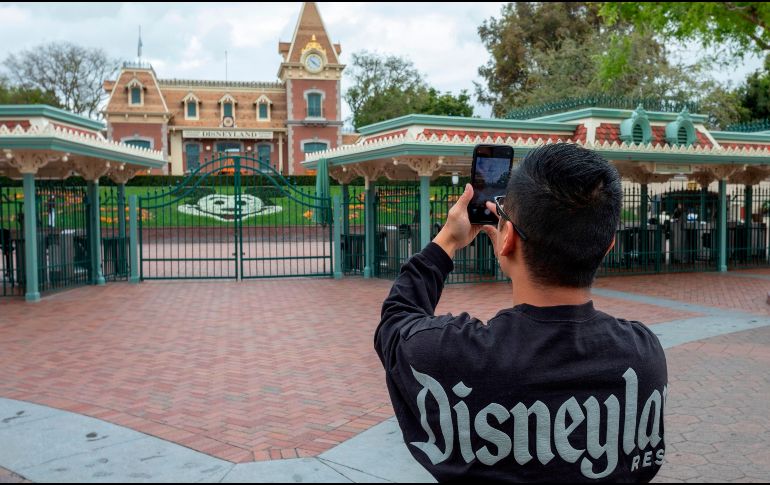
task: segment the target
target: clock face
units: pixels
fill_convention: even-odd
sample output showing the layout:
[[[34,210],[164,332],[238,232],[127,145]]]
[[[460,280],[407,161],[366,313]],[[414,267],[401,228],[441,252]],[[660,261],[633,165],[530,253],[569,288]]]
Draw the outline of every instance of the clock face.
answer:
[[[311,54],[305,59],[305,64],[308,70],[313,71],[317,71],[321,70],[323,61],[319,55],[315,54]]]

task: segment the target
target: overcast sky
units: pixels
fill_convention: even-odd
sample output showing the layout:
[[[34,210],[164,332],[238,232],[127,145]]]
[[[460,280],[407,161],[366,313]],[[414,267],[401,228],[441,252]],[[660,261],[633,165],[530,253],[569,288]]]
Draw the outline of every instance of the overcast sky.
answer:
[[[276,49],[278,41],[290,41],[301,6],[300,2],[281,3],[93,3],[0,3],[0,60],[10,53],[48,42],[67,40],[81,45],[104,48],[111,57],[123,60],[136,59],[138,26],[142,25],[143,59],[151,62],[159,78],[208,79],[225,79],[224,51],[228,51],[228,76],[230,80],[275,81],[281,59]],[[352,51],[367,50],[409,57],[431,85],[443,91],[459,92],[463,88],[473,93],[473,80],[480,81],[477,68],[488,61],[488,55],[479,38],[476,28],[487,18],[499,15],[503,2],[489,3],[347,3],[319,2],[320,11],[333,42],[342,43],[342,63],[349,63]],[[757,58],[750,59],[713,73],[720,81],[741,80],[762,64]],[[698,48],[688,48],[682,56],[687,59],[697,56]],[[489,108],[477,105],[475,115],[489,116]],[[349,111],[345,105],[342,115],[349,116]]]

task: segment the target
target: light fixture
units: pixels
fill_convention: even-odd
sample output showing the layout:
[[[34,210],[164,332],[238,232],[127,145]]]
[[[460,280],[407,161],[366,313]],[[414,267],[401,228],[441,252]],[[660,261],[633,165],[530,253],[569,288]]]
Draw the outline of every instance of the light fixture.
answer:
[[[211,147],[212,146],[208,145],[205,147],[206,151],[211,151]]]
[[[251,151],[252,149],[252,147],[251,146],[247,146],[246,149],[247,151]]]
[[[451,180],[453,185],[457,185],[459,182],[459,176],[457,172],[453,172],[455,173],[452,173],[452,177]]]

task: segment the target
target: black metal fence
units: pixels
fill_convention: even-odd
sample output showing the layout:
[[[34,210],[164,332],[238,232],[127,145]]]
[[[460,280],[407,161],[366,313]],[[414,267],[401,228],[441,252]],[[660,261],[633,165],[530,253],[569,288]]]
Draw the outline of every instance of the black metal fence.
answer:
[[[616,235],[616,242],[599,269],[598,276],[614,275],[717,271],[718,267],[720,234],[718,230],[719,194],[688,182],[675,182],[652,186],[647,191],[640,184],[625,184],[621,220]],[[419,187],[412,185],[395,186],[387,185],[376,189],[375,260],[373,275],[385,278],[394,278],[408,258],[420,249],[419,200]],[[727,196],[727,262],[730,269],[770,266],[770,188],[757,186],[747,190],[744,186],[730,185]],[[449,283],[463,283],[506,280],[497,263],[491,242],[483,232],[471,245],[455,254],[455,269],[449,277]],[[362,274],[365,260],[364,191],[362,187],[346,187],[347,198],[343,197],[347,211],[343,236],[344,270],[346,274]],[[461,186],[431,186],[431,239],[437,234],[446,219],[449,210],[464,190]]]
[[[101,254],[103,275],[106,281],[127,281],[130,271],[128,227],[129,223],[127,198],[125,192],[117,186],[101,187],[100,196],[100,221],[102,248]]]
[[[727,259],[728,269],[763,267],[769,266],[770,244],[769,224],[770,220],[770,188],[766,187],[755,186],[735,188],[728,193]]]
[[[4,186],[0,180],[0,251],[3,255],[0,259],[0,277],[2,277],[2,285],[0,289],[0,296],[16,296],[24,294],[18,269],[18,260],[23,257],[23,252],[18,251],[18,242],[24,240],[21,219],[23,212],[23,195],[21,187]]]
[[[375,247],[374,258],[375,264],[373,270],[375,276],[392,279],[398,274],[403,263],[407,261],[411,255],[420,250],[420,217],[419,188],[414,186],[383,186],[376,191],[375,202]]]

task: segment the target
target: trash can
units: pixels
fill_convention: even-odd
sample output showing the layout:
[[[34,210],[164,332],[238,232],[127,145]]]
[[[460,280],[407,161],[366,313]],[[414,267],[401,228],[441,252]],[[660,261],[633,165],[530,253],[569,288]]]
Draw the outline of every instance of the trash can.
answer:
[[[103,269],[105,278],[126,276],[128,273],[126,253],[127,254],[126,248],[127,238],[115,237],[102,237],[103,254]]]
[[[385,226],[385,267],[391,271],[399,271],[403,263],[406,262],[411,254],[412,244],[412,231],[410,226],[406,224],[399,225],[401,226],[391,225]]]
[[[361,234],[342,234],[342,251],[344,256],[343,261],[343,271],[363,271],[365,266],[365,236]]]

